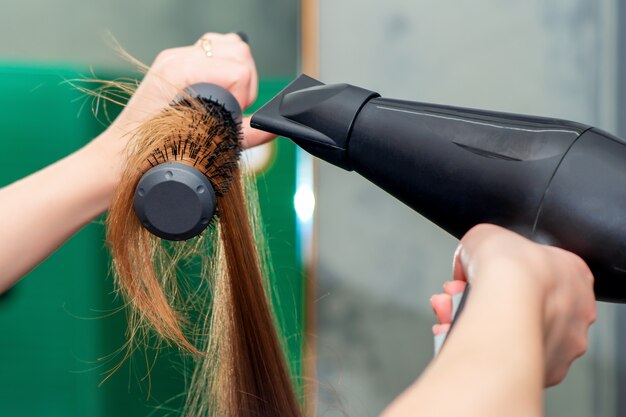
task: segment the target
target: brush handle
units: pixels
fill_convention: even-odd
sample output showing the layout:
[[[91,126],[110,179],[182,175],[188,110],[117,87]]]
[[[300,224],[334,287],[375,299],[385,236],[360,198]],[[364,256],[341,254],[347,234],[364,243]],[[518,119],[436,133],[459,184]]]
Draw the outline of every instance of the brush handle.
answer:
[[[466,287],[464,292],[456,294],[452,297],[452,319],[450,328],[448,331],[435,336],[434,339],[434,350],[435,356],[438,354],[457,321],[464,308],[469,295],[471,290],[469,282]]]

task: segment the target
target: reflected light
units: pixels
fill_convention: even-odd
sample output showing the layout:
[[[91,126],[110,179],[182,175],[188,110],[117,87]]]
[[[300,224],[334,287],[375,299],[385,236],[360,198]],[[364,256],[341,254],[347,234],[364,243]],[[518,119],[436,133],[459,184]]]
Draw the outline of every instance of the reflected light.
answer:
[[[294,207],[299,220],[306,223],[312,220],[314,212],[315,206],[315,197],[312,189],[310,185],[305,184],[298,187],[294,197]]]

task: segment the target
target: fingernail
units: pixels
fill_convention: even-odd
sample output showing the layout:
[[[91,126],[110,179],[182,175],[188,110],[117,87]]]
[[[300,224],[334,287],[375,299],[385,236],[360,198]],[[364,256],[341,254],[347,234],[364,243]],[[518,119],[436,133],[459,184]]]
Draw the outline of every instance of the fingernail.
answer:
[[[453,258],[453,264],[452,266],[453,270],[454,270],[457,259],[459,256],[462,249],[462,247],[460,243],[459,244],[455,250]]]
[[[449,330],[450,326],[450,324],[436,324],[432,326],[432,329],[433,333],[435,336],[441,333],[446,332]]]
[[[436,302],[438,298],[442,296],[444,294],[434,294],[430,299],[431,308],[432,308],[434,314],[437,315],[437,311],[435,307]]]
[[[444,292],[451,295],[454,295],[458,293],[462,293],[465,287],[465,286],[463,281],[454,280],[452,281],[448,281],[444,283]]]
[[[434,314],[437,315],[437,311],[435,307],[436,302],[439,296],[440,298],[441,294],[434,294],[430,299],[431,306]]]
[[[436,303],[440,302],[440,300],[438,299],[444,298],[442,299],[447,299],[452,296],[451,295],[446,293],[437,293],[439,294],[435,294],[432,298],[431,296],[431,303],[435,304]]]
[[[444,281],[443,287],[444,291],[446,291],[447,292],[450,286],[453,285],[454,281],[446,281],[445,283]]]

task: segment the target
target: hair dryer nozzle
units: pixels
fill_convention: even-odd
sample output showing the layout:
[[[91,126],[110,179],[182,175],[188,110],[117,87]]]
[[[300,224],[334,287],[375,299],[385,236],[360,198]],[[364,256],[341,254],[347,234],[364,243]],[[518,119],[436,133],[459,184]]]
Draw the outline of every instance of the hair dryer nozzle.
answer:
[[[253,115],[251,123],[252,127],[288,137],[305,150],[318,157],[345,169],[350,169],[346,156],[346,150],[353,123],[362,106],[371,99],[380,95],[377,93],[347,84],[334,84],[326,85],[306,75],[301,75],[269,102]]]

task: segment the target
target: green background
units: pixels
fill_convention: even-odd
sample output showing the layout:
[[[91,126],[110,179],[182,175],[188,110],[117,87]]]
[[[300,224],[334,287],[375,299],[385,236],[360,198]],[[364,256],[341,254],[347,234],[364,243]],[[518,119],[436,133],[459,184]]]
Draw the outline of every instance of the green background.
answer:
[[[148,379],[145,362],[152,363],[153,351],[147,359],[142,355],[136,355],[104,383],[107,372],[123,359],[119,351],[124,345],[125,316],[115,295],[109,270],[109,260],[104,241],[103,218],[89,224],[6,294],[0,296],[0,415],[20,417],[45,416],[112,416],[179,415],[183,378],[181,359],[175,351],[161,350]],[[89,72],[82,68],[29,67],[4,64],[0,69],[0,186],[4,186],[57,160],[77,149],[100,132],[105,125],[91,114],[90,101],[64,81]],[[303,291],[302,269],[296,251],[296,218],[293,206],[296,176],[296,159],[294,146],[284,139],[274,143],[274,162],[258,179],[262,213],[268,236],[274,269],[273,284],[276,289],[279,319],[287,342],[288,358],[294,370],[296,381],[300,381],[302,351]],[[263,80],[256,105],[269,99],[285,85],[286,80]]]

